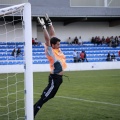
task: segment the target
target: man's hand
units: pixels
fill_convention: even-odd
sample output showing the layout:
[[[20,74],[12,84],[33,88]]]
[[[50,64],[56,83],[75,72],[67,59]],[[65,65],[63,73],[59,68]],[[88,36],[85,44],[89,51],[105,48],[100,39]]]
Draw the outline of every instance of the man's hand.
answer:
[[[41,18],[37,17],[39,23],[42,27],[44,30],[46,27],[46,26],[43,18],[39,19]]]
[[[45,14],[45,18],[49,27],[50,26],[52,25],[52,22],[49,17],[48,14]]]

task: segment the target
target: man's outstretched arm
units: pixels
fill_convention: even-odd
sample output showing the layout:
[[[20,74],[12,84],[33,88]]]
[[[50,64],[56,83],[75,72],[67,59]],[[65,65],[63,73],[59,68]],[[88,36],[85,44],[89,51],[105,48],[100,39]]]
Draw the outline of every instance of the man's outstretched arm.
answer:
[[[38,21],[42,27],[43,29],[44,36],[46,43],[44,43],[48,46],[50,46],[50,37],[46,28],[46,26],[43,18],[40,19],[38,16]]]
[[[49,32],[50,38],[55,37],[55,30],[52,24],[52,22],[49,17],[48,14],[45,14],[45,18],[49,27]]]
[[[49,25],[49,30],[50,38],[55,37],[55,31],[53,25],[51,25],[50,27]]]

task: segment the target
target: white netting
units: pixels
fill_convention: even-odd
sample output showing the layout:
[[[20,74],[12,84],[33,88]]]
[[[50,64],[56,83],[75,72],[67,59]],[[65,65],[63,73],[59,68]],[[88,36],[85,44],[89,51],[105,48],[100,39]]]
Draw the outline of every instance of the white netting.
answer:
[[[8,8],[0,9],[0,66],[6,69],[4,70],[3,68],[3,72],[4,73],[0,74],[0,120],[20,120],[25,119],[25,107],[24,87],[24,75],[23,73],[13,72],[16,71],[12,68],[17,65],[17,69],[21,69],[21,65],[23,69],[24,67],[24,42],[25,44],[23,30],[24,29],[23,20],[23,14],[24,4],[20,5],[14,6]],[[17,54],[18,47],[21,51],[20,54]],[[13,55],[12,52],[15,48],[16,51]],[[7,73],[5,72],[6,70],[7,72]],[[10,74],[9,72],[10,70]]]
[[[25,115],[24,110],[24,86],[23,75],[16,73],[16,74],[14,73],[10,74],[6,73],[8,74],[1,74],[0,77],[1,77],[0,80],[0,119],[3,120],[17,120],[21,118],[23,118],[23,120]]]

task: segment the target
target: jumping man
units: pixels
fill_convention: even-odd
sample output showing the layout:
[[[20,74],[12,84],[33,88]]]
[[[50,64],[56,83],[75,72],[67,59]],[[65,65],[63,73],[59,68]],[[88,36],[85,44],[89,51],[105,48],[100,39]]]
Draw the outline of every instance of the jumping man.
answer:
[[[38,112],[41,108],[45,102],[46,102],[50,99],[54,97],[58,90],[63,80],[62,78],[63,74],[63,70],[67,67],[66,63],[66,59],[64,55],[60,49],[60,42],[61,40],[55,36],[55,31],[51,21],[47,14],[46,13],[45,18],[47,23],[49,27],[49,34],[46,28],[46,26],[45,22],[43,18],[39,18],[38,16],[38,21],[40,24],[42,26],[45,40],[45,52],[46,56],[49,61],[50,65],[50,70],[51,68],[50,74],[48,78],[48,84],[46,88],[44,90],[42,94],[40,99],[35,103],[34,108],[34,118]]]

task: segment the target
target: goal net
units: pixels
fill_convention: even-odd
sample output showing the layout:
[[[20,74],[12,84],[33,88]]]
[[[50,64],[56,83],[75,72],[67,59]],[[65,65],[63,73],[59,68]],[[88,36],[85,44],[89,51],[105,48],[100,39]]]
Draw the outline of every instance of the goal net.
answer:
[[[25,3],[23,4],[15,5],[13,6],[0,9],[0,69],[1,67],[0,74],[0,120],[33,120],[33,82],[32,61],[32,39],[31,18],[31,7],[30,3]]]

